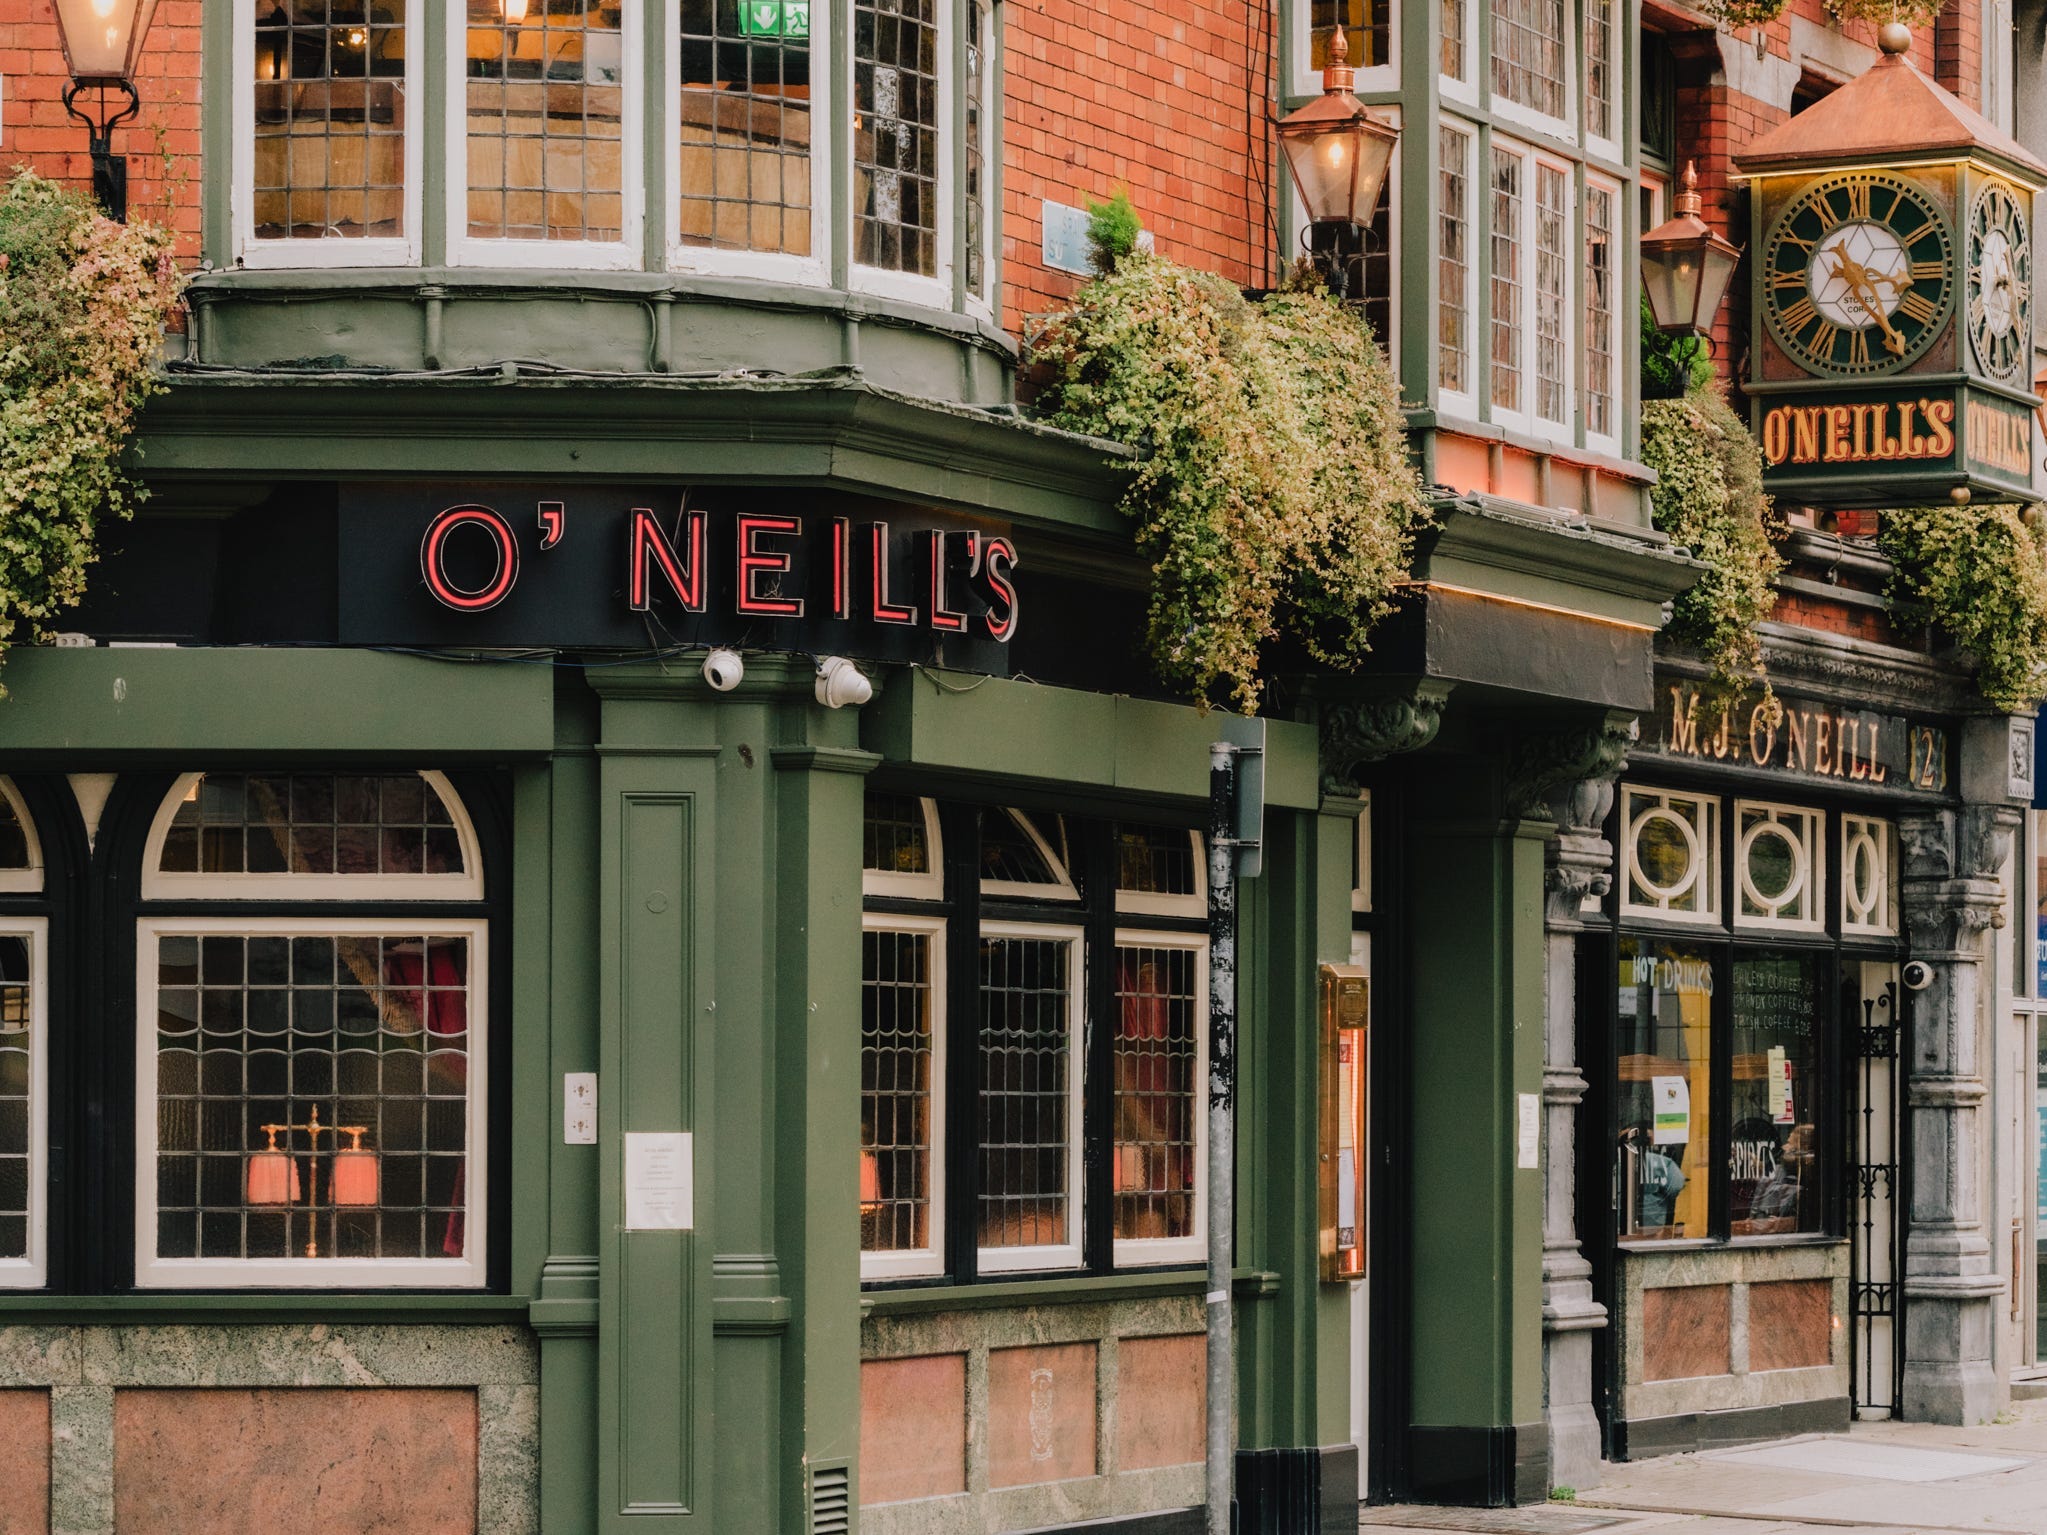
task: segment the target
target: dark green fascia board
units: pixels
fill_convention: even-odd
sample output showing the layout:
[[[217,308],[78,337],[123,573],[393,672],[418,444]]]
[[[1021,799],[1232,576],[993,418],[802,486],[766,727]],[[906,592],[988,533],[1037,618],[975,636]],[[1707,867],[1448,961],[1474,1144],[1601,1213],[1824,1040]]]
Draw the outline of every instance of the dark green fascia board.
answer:
[[[199,274],[186,289],[187,302],[203,310],[221,302],[309,302],[344,297],[419,299],[462,296],[533,297],[634,302],[712,303],[793,313],[828,311],[853,321],[924,329],[979,347],[1013,365],[1019,357],[1015,339],[987,319],[863,293],[747,278],[664,272],[607,272],[436,266],[396,268],[228,269]]]
[[[689,379],[666,376],[436,375],[177,369],[168,390],[146,407],[130,467],[149,479],[276,480],[284,478],[583,478],[820,486],[950,507],[1127,551],[1130,526],[1116,504],[1130,448],[1029,422],[1011,413],[937,403],[884,391],[851,376],[796,379]]]
[[[1437,503],[1434,523],[1419,535],[1413,573],[1417,581],[1442,583],[1512,600],[1539,602],[1655,629],[1662,627],[1662,606],[1692,587],[1707,568],[1659,532],[1604,524],[1580,514],[1558,512],[1488,496],[1469,496]]]
[[[409,760],[454,764],[546,756],[554,745],[554,670],[551,665],[445,661],[365,650],[285,647],[20,648],[10,651],[2,674],[9,696],[0,700],[0,760],[12,766],[165,763],[202,757],[212,764],[301,753],[333,761]]]
[[[1192,706],[1095,693],[1009,679],[979,678],[920,667],[898,678],[862,713],[862,745],[890,764],[999,784],[1053,781],[1072,788],[1132,796],[1206,803],[1209,790],[1209,746],[1219,738],[1220,720]],[[1320,803],[1317,733],[1313,725],[1276,719],[1267,721],[1266,804],[1274,808],[1315,810]]]

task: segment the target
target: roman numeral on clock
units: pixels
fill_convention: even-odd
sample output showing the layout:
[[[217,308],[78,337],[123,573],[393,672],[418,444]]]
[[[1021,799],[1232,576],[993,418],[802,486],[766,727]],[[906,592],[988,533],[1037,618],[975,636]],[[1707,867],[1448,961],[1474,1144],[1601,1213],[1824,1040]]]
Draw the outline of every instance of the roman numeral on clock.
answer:
[[[1900,303],[1899,310],[1901,314],[1922,324],[1931,323],[1938,314],[1938,309],[1935,304],[1917,291],[1906,293]]]
[[[1808,343],[1809,348],[1814,354],[1831,360],[1833,353],[1835,341],[1840,332],[1838,327],[1831,322],[1821,318]]]
[[[1911,264],[1910,275],[1915,282],[1932,280],[1937,281],[1944,277],[1946,269],[1944,261],[1936,260],[1917,260]]]
[[[1806,274],[1802,271],[1773,273],[1771,281],[1772,289],[1777,291],[1794,290],[1802,290],[1806,285]]]
[[[1785,309],[1781,317],[1781,322],[1787,333],[1796,336],[1819,315],[1811,297],[1807,295]]]
[[[1847,196],[1847,217],[1854,219],[1866,219],[1870,217],[1870,202],[1871,188],[1868,182],[1850,183],[1845,189]]]
[[[1850,333],[1849,366],[1866,367],[1870,364],[1868,333],[1862,329]]]

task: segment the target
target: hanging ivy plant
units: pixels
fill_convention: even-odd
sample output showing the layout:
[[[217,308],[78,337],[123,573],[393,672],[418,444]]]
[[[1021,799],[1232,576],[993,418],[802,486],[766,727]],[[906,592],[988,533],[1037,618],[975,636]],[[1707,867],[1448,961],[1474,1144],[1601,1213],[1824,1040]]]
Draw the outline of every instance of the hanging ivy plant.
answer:
[[[2047,691],[2047,540],[2042,509],[1992,503],[1885,510],[1880,516],[1879,545],[1894,563],[1887,594],[1893,602],[1918,606],[1928,620],[1976,658],[1976,688],[1989,703],[2008,713],[2029,712]]]
[[[1397,386],[1362,314],[1330,297],[1310,270],[1297,271],[1283,288],[1254,303],[1224,280],[1126,247],[1110,271],[1090,282],[1032,344],[1031,359],[1049,378],[1038,411],[1051,424],[1139,447],[1121,505],[1137,524],[1136,545],[1155,573],[1147,639],[1162,676],[1202,702],[1227,698],[1248,713],[1258,706],[1267,647],[1285,635],[1327,666],[1354,666],[1408,571],[1415,531],[1430,517],[1424,489],[1408,454]]]
[[[1709,568],[1700,581],[1677,600],[1669,633],[1701,648],[1710,660],[1717,689],[1724,698],[1759,679],[1768,690],[1758,626],[1775,610],[1774,583],[1784,564],[1771,536],[1769,498],[1762,488],[1762,454],[1745,424],[1711,384],[1696,386],[1680,398],[1645,402],[1642,411],[1642,461],[1660,476],[1651,496],[1655,524]]]
[[[1916,31],[1931,28],[1943,8],[1944,0],[1823,0],[1825,11],[1837,22],[1864,21],[1880,27],[1897,21]]]
[[[1775,21],[1789,9],[1789,0],[1701,0],[1693,7],[1728,28],[1763,26]]]
[[[0,191],[0,657],[20,627],[44,639],[49,621],[81,600],[101,519],[129,517],[145,491],[118,466],[137,408],[160,387],[153,365],[182,284],[171,261],[172,235],[153,223],[117,224],[103,217],[85,196],[25,172]]]

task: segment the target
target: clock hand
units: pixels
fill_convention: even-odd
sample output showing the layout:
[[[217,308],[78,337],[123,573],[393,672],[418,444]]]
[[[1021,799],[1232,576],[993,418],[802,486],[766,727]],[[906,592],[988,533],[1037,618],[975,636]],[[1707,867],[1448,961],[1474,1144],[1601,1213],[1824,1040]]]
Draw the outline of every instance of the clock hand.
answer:
[[[1883,331],[1883,348],[1894,355],[1902,355],[1905,347],[1904,337],[1890,324],[1876,291],[1876,282],[1882,278],[1873,279],[1866,269],[1858,264],[1850,278],[1851,294],[1859,305]]]

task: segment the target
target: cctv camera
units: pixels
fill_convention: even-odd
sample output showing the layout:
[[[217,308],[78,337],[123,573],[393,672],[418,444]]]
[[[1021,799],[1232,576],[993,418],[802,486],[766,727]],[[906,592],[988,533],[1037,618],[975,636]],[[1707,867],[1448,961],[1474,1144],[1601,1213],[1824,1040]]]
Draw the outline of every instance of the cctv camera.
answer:
[[[702,674],[706,683],[717,692],[729,692],[739,684],[744,675],[744,664],[738,653],[726,648],[715,648],[708,653],[702,666]]]
[[[836,709],[849,705],[860,706],[872,698],[872,684],[852,661],[842,657],[826,657],[819,660],[814,691],[817,702],[829,708]]]
[[[1911,991],[1923,991],[1931,985],[1933,980],[1933,972],[1931,966],[1923,961],[1909,961],[1903,966],[1902,977],[1904,986]]]

